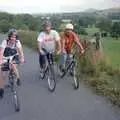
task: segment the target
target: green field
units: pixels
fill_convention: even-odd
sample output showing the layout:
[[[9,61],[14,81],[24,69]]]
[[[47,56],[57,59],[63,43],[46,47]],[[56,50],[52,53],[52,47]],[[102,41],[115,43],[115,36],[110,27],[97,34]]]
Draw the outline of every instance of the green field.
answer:
[[[103,48],[105,55],[106,58],[107,56],[107,60],[108,64],[114,68],[120,68],[120,38],[117,40],[111,37],[105,37],[107,38],[103,38]],[[86,30],[89,36],[90,39],[92,37],[90,36],[94,34],[94,33],[99,31],[99,29],[97,28],[86,28]]]
[[[85,28],[87,33],[88,33],[89,36],[93,35],[94,33],[99,31],[99,29],[97,28]]]
[[[106,55],[110,65],[114,68],[120,68],[120,37],[118,40],[112,39],[114,38],[106,37],[108,38],[104,38],[103,43],[104,46],[103,47],[105,54]]]

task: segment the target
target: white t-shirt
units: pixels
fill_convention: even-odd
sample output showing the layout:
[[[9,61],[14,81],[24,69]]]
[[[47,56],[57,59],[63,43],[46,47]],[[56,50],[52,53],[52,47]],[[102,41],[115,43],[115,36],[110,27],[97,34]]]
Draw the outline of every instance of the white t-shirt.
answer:
[[[56,41],[59,41],[60,39],[60,37],[57,31],[53,30],[52,29],[48,35],[46,32],[40,32],[39,37],[38,35],[37,41],[41,42],[40,43],[41,48],[45,48],[48,52],[55,51],[56,45]]]
[[[10,48],[14,49],[16,46],[17,48],[21,48],[21,44],[20,41],[18,39],[15,44],[9,44],[9,43],[7,43],[7,40],[3,40],[0,47],[5,49],[6,47],[10,47]],[[15,44],[16,44],[16,45]]]

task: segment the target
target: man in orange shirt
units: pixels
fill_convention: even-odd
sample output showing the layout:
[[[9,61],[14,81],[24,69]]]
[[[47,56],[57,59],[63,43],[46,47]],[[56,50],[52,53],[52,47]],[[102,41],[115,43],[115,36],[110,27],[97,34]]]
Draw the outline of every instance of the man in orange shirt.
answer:
[[[67,55],[70,55],[72,52],[73,47],[74,43],[78,45],[80,49],[80,53],[84,54],[82,53],[84,53],[84,49],[81,43],[79,38],[75,32],[73,31],[74,27],[71,23],[69,23],[65,26],[65,30],[61,35],[61,41],[62,53],[60,59],[60,67],[59,65],[60,70],[64,70],[65,66],[66,60]]]

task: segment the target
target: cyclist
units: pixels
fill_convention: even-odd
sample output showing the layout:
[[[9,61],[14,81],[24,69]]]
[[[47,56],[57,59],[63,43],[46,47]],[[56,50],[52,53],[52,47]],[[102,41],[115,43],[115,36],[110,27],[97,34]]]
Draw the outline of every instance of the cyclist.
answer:
[[[74,43],[78,45],[82,54],[84,53],[84,49],[81,43],[79,38],[75,32],[73,31],[74,27],[73,24],[69,23],[67,25],[66,23],[65,30],[62,34],[61,32],[61,39],[62,49],[62,53],[60,59],[60,64],[59,65],[60,71],[64,71],[65,67],[65,66],[67,55],[70,55],[71,54],[73,49],[73,45]]]
[[[45,51],[43,50],[46,50],[48,52],[56,52],[57,48],[56,45],[58,45],[58,49],[57,54],[60,54],[61,52],[61,50],[60,37],[57,31],[52,29],[52,25],[50,21],[48,20],[46,20],[45,22],[44,20],[43,27],[44,28],[42,32],[41,31],[37,39],[38,43],[39,53],[39,59],[40,69],[43,70],[43,65],[45,62],[45,58],[44,53]]]
[[[6,57],[14,55],[16,56],[13,58],[13,62],[16,62],[20,60],[21,63],[25,62],[24,61],[24,56],[22,46],[19,40],[18,39],[18,34],[16,30],[14,29],[10,29],[8,32],[8,38],[2,41],[2,43],[0,49],[0,65],[3,64],[3,57]],[[2,98],[4,94],[4,81],[6,73],[9,69],[9,67],[8,66],[4,66],[4,65],[1,67],[0,74],[1,72],[0,77],[0,98]],[[17,77],[17,81],[16,82],[18,86],[19,86],[21,82],[19,76],[18,67],[17,69],[17,64],[12,64],[11,62],[11,66],[15,72]]]

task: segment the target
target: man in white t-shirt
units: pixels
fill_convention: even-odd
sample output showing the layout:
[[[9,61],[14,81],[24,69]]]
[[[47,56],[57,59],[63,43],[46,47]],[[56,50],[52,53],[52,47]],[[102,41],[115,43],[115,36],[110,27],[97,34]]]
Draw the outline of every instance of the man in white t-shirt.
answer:
[[[56,42],[58,45],[58,49],[57,54],[61,53],[61,50],[60,37],[57,31],[51,29],[52,26],[50,21],[45,21],[44,25],[43,23],[44,31],[40,32],[40,33],[37,39],[38,42],[39,54],[40,52],[39,57],[40,68],[43,68],[44,60],[45,62],[44,55],[44,50],[42,49],[44,49],[48,52],[56,52],[57,48],[56,47]]]
[[[8,39],[2,41],[0,48],[0,65],[3,64],[3,57],[6,57],[14,55],[16,56],[13,58],[13,62],[16,61],[14,62],[19,62],[23,63],[24,61],[24,56],[22,46],[19,40],[18,39],[18,35],[16,30],[14,29],[13,29],[9,31],[8,34]],[[8,66],[2,66],[0,70],[0,98],[2,98],[4,93],[4,84],[3,80],[4,82],[4,77],[6,73],[7,70],[8,72],[9,68]],[[16,73],[17,79],[17,85],[20,85],[19,73],[17,68],[17,64],[12,64],[12,67],[15,73]]]

